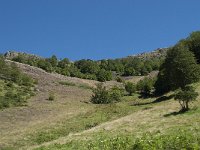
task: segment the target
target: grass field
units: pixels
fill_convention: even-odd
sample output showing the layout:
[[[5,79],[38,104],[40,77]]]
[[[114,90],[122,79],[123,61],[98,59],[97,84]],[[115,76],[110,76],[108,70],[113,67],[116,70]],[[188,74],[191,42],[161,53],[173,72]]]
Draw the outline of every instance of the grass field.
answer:
[[[180,106],[171,96],[173,93],[160,97],[155,98],[140,99],[136,93],[134,96],[127,96],[123,97],[121,102],[107,105],[96,105],[90,103],[90,98],[92,94],[91,87],[95,86],[95,82],[87,80],[82,80],[75,78],[70,78],[46,73],[40,70],[34,70],[33,74],[27,66],[23,66],[22,69],[27,73],[38,79],[38,91],[36,95],[29,99],[26,106],[5,109],[0,111],[0,149],[36,149],[43,150],[50,149],[51,150],[60,149],[109,149],[180,149],[188,146],[192,149],[199,149],[200,141],[200,114],[199,99],[190,105],[192,109],[184,114],[178,113]],[[52,91],[55,95],[55,99],[52,102],[47,99]],[[197,91],[200,93],[200,83],[195,85]],[[108,85],[115,84],[110,82]]]

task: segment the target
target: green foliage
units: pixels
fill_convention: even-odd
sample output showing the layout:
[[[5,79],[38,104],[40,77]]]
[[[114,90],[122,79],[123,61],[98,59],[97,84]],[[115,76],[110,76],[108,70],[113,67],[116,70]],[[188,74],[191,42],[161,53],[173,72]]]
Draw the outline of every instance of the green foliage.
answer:
[[[197,96],[198,98],[198,93],[196,92],[195,91],[193,87],[191,86],[186,86],[186,87],[178,91],[178,93],[176,93],[175,98],[175,100],[178,100],[180,105],[181,105],[181,111],[185,111],[189,110],[189,102],[196,100]]]
[[[143,136],[139,137],[135,137],[131,135],[118,135],[114,136],[102,135],[95,136],[93,139],[89,140],[76,141],[74,140],[65,144],[57,144],[51,145],[47,147],[41,147],[36,150],[48,150],[69,149],[96,150],[101,150],[99,149],[108,150],[178,150],[182,149],[187,150],[196,150],[200,149],[200,140],[198,131],[191,131],[181,130],[177,130],[172,133],[165,134],[155,133],[145,133]]]
[[[136,72],[134,68],[132,67],[125,67],[124,74],[122,75],[127,76],[132,76],[136,75]]]
[[[134,83],[128,82],[125,84],[125,87],[126,91],[130,94],[128,95],[132,95],[136,90],[136,85]]]
[[[191,52],[193,52],[197,60],[198,64],[200,63],[200,31],[198,31],[191,33],[191,35],[189,37],[184,40],[180,41],[181,42],[186,46],[188,47]]]
[[[102,69],[97,73],[97,77],[98,81],[105,82],[103,81],[108,81],[112,80],[112,73],[109,71],[107,71],[103,69]]]
[[[120,98],[124,96],[124,89],[117,87],[119,86],[116,86],[112,87],[109,91],[109,95],[111,100],[114,101],[119,101],[122,99]]]
[[[65,81],[60,81],[59,84],[69,86],[76,86],[76,84],[71,82]]]
[[[144,79],[139,81],[137,84],[137,90],[140,91],[141,94],[145,96],[146,96],[150,95],[153,89],[154,85],[155,79],[147,78],[148,77],[144,78]]]
[[[38,67],[48,72],[52,72],[53,70],[53,68],[51,64],[48,60],[42,59],[40,59],[37,63],[37,67]]]
[[[118,75],[128,76],[141,75],[146,75],[153,70],[158,70],[159,67],[163,58],[158,57],[160,58],[153,57],[150,59],[135,57],[129,57],[121,59],[114,59],[95,61],[87,59],[88,60],[84,59],[77,61],[73,62],[75,63],[69,61],[69,59],[65,58],[61,60],[58,60],[56,56],[54,54],[52,57],[44,59],[45,58],[40,58],[33,55],[29,55],[24,53],[18,53],[17,56],[12,59],[14,61],[31,65],[37,67],[38,67],[48,72],[56,72],[63,75],[68,76],[82,78],[84,79],[97,80],[102,82],[112,80],[112,72],[114,72]]]
[[[161,94],[170,90],[174,90],[179,88],[183,88],[188,84],[198,81],[200,72],[200,68],[197,64],[193,54],[186,47],[181,44],[179,46],[179,44],[175,46],[168,51],[166,59],[162,66],[161,65],[160,71],[158,76],[158,80],[156,81],[155,88],[157,93],[161,93]]]
[[[33,95],[33,93],[30,87],[23,86],[19,86],[9,81],[0,82],[3,84],[3,89],[4,93],[1,97],[0,95],[0,109],[2,109],[15,106],[22,106],[27,102],[25,101]]]
[[[28,138],[24,138],[24,140],[28,140],[31,144],[41,144],[45,142],[51,141],[60,138],[58,137],[63,137],[69,135],[70,133],[74,133],[86,130],[107,121],[110,121],[119,117],[125,116],[129,114],[134,111],[136,110],[132,108],[132,106],[127,105],[131,102],[129,101],[126,102],[122,101],[123,102],[108,104],[110,105],[99,105],[92,110],[87,112],[88,113],[82,113],[74,117],[63,120],[56,126],[52,126],[47,128],[43,128],[38,130],[34,133],[30,134]]]
[[[64,59],[58,62],[58,67],[62,68],[63,69],[68,67],[70,63],[69,59],[68,58],[64,58]]]
[[[117,82],[123,83],[124,82],[123,78],[122,78],[119,76],[117,76],[116,79]]]
[[[34,86],[35,82],[33,79],[25,74],[22,73],[14,63],[9,64],[4,61],[3,57],[0,57],[0,68],[1,66],[0,73],[0,78],[1,88],[2,88],[0,92],[0,109],[7,108],[13,106],[20,106],[24,104],[29,97],[33,95],[32,88]]]
[[[100,69],[98,64],[94,61],[90,60],[83,60],[85,59],[81,60],[75,62],[75,66],[79,69],[80,69],[81,73],[96,74],[97,74],[97,73],[99,70]]]
[[[111,101],[108,90],[105,89],[107,88],[102,85],[104,84],[97,84],[97,86],[94,90],[93,88],[93,94],[91,100],[92,103],[97,104],[106,104],[111,103]]]
[[[47,59],[53,68],[57,67],[58,63],[58,60],[56,56],[54,54],[51,58]]]
[[[51,93],[50,91],[48,99],[50,101],[54,101],[55,99],[55,95],[52,91]]]
[[[101,83],[96,85],[98,86],[94,89],[93,90],[93,94],[91,98],[91,102],[95,104],[106,104],[118,101],[120,101],[121,98],[124,94],[124,90],[116,86],[115,86],[112,88],[108,90],[107,91],[106,87]]]

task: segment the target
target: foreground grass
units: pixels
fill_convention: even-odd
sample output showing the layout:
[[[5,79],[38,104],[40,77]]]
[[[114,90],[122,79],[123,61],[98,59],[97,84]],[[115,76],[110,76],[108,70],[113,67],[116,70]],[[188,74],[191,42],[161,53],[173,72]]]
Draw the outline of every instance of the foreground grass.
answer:
[[[99,135],[95,137],[91,140],[87,141],[81,140],[83,141],[72,141],[68,143],[64,144],[56,144],[46,147],[41,147],[34,150],[66,150],[64,149],[71,150],[75,150],[73,149],[80,150],[123,150],[157,150],[155,149],[164,150],[168,150],[168,149],[172,150],[188,149],[192,150],[196,150],[200,149],[200,129],[198,128],[192,129],[188,129],[184,128],[186,129],[178,129],[172,130],[168,133],[166,134],[162,134],[158,132],[156,133],[149,133],[143,134],[143,136],[137,138],[132,135],[120,135],[114,136],[108,135],[102,134],[104,135]]]
[[[82,137],[74,139],[70,141],[66,141],[65,143],[56,143],[45,146],[41,146],[35,150],[63,150],[67,149],[71,150],[75,149],[80,150],[119,150],[123,149],[138,150],[153,150],[157,149],[162,150],[172,150],[170,149],[177,150],[181,149],[194,150],[200,150],[200,123],[199,119],[200,113],[200,108],[196,108],[182,114],[172,114],[168,116],[163,116],[169,119],[164,123],[172,125],[164,130],[158,129],[154,131],[150,132],[146,132],[148,129],[144,129],[142,134],[138,136],[135,132],[121,132],[122,129],[120,128],[116,131],[104,131],[82,135]],[[172,120],[176,118],[176,121]],[[139,127],[138,130],[142,130]],[[86,136],[88,138],[82,138]],[[146,128],[149,126],[147,124]],[[198,104],[200,103],[195,103]]]
[[[91,110],[83,114],[80,114],[72,118],[66,119],[54,124],[54,126],[42,128],[32,133],[17,141],[12,145],[14,145],[13,149],[30,148],[36,148],[37,146],[46,145],[37,149],[41,150],[53,149],[78,149],[82,150],[87,149],[95,150],[102,149],[108,150],[115,149],[188,149],[199,149],[200,125],[200,115],[199,102],[195,103],[196,108],[189,111],[183,114],[173,113],[179,110],[178,104],[173,99],[161,98],[165,101],[158,102],[159,98],[155,103],[155,98],[145,99],[138,99],[136,95],[132,97],[124,97],[121,102],[108,105],[104,105],[84,104],[93,107]],[[119,120],[122,116],[122,123],[115,126],[116,121],[113,124],[113,120]],[[108,122],[109,128],[108,130],[103,128],[108,126],[101,126],[104,122]],[[129,120],[123,120],[123,117],[128,115],[131,114]],[[96,126],[101,127],[99,131],[95,129]],[[62,137],[64,142],[59,142]],[[90,131],[91,128],[91,132],[81,132],[84,131]],[[148,131],[152,131],[149,134]],[[76,133],[80,133],[77,136]],[[70,135],[76,135],[74,136],[68,136]]]
[[[131,97],[124,97],[122,101],[122,102],[105,105],[101,105],[87,104],[88,105],[93,106],[93,109],[83,114],[80,114],[75,117],[60,121],[55,125],[51,127],[46,127],[36,131],[26,136],[22,139],[20,139],[14,143],[14,148],[28,147],[32,145],[39,145],[43,143],[52,141],[58,139],[58,138],[67,136],[70,134],[80,132],[92,128],[101,124],[102,123],[113,120],[125,116],[141,109],[145,108],[147,106],[141,107],[143,106],[139,107],[131,106],[131,105],[135,98],[136,100],[138,96],[133,96]]]

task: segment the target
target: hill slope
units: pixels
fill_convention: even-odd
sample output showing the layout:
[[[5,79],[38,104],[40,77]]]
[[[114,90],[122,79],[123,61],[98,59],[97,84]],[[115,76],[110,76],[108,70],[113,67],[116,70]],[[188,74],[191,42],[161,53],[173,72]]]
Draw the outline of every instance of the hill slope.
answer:
[[[90,97],[92,93],[90,88],[99,82],[88,80],[68,77],[57,74],[48,73],[41,69],[24,64],[16,63],[23,71],[38,80],[37,94],[29,100],[27,106],[7,109],[0,111],[0,118],[1,122],[0,127],[0,148],[27,149],[33,149],[42,146],[50,146],[50,149],[58,149],[65,148],[70,149],[68,142],[72,141],[72,146],[79,145],[75,142],[87,144],[91,140],[99,138],[99,134],[107,137],[111,137],[122,134],[128,137],[129,135],[139,136],[148,131],[166,133],[171,130],[179,128],[189,129],[198,129],[200,121],[199,104],[199,100],[192,105],[197,107],[190,112],[185,114],[175,115],[179,108],[179,104],[169,96],[158,98],[140,99],[136,96],[124,97],[122,102],[110,105],[95,105],[89,103]],[[49,93],[54,92],[56,97],[54,101],[48,101]],[[121,84],[113,81],[105,83],[108,85],[112,85]],[[59,148],[54,146],[55,143],[60,143]],[[197,91],[200,92],[200,87],[197,83]]]

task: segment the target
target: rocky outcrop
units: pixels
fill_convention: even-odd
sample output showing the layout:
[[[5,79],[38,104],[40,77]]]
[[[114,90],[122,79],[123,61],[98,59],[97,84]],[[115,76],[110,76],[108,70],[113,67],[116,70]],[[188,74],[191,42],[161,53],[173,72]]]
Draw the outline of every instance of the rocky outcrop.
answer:
[[[129,56],[130,57],[134,57],[146,60],[153,58],[160,58],[165,57],[169,48],[159,48],[151,52],[145,52],[140,54]]]
[[[27,57],[26,58],[41,59],[43,58],[41,57],[36,55],[24,53],[24,52],[9,51],[7,51],[4,55],[5,58],[9,60],[13,60],[11,59],[18,57],[20,55]]]

